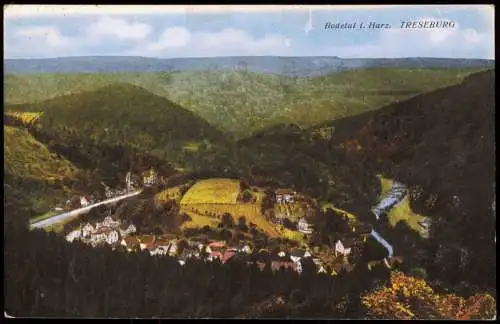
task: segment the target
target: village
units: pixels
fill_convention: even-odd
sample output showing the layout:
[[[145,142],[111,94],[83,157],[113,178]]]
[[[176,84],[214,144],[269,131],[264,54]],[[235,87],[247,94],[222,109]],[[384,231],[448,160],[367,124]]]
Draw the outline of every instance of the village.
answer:
[[[155,235],[139,232],[134,224],[119,220],[114,220],[109,213],[101,222],[79,224],[78,228],[68,232],[65,239],[69,242],[80,241],[93,247],[106,245],[114,249],[122,249],[129,252],[145,251],[152,256],[168,256],[177,258],[180,265],[184,265],[190,259],[204,260],[208,262],[220,262],[224,264],[234,259],[246,260],[247,264],[256,264],[262,271],[268,266],[274,271],[281,269],[289,269],[298,273],[302,273],[304,262],[309,262],[314,265],[318,273],[325,273],[336,275],[342,271],[351,271],[355,265],[349,260],[353,251],[358,251],[370,232],[372,227],[361,224],[345,229],[350,233],[360,237],[356,239],[347,235],[335,242],[333,251],[334,264],[323,264],[324,254],[309,248],[307,244],[299,248],[283,248],[271,251],[264,249],[254,250],[251,243],[241,241],[236,244],[229,244],[225,241],[191,238],[180,238],[176,235]],[[295,232],[308,237],[314,233],[314,226],[307,221],[306,213],[297,213],[295,208],[299,205],[309,207],[312,202],[310,198],[298,194],[294,190],[280,188],[273,191],[274,204],[271,215],[268,220],[278,228],[286,228]],[[158,183],[162,178],[152,169],[143,174],[143,186],[147,187]],[[126,187],[125,192],[129,192],[138,186],[132,181],[129,173],[126,178]],[[106,196],[110,198],[117,195],[123,194],[122,191],[106,188]],[[81,197],[80,203],[83,208],[94,202],[91,198]],[[339,217],[348,225],[348,218],[344,215]]]
[[[109,199],[121,196],[137,190],[142,186],[148,187],[161,182],[164,180],[153,167],[149,171],[143,172],[141,184],[137,183],[141,181],[133,181],[131,172],[128,172],[125,178],[125,188],[117,188],[113,189],[103,183],[102,184],[105,192],[102,198]],[[81,194],[81,195],[72,197],[63,204],[58,205],[54,208],[54,212],[64,212],[79,208],[84,208],[97,203],[100,202],[100,198],[93,195]]]
[[[243,259],[249,264],[255,264],[263,271],[268,263],[272,271],[278,271],[282,269],[289,269],[302,274],[303,262],[310,261],[315,265],[318,273],[327,273],[321,262],[308,248],[304,249],[297,248],[290,251],[281,250],[274,254],[265,249],[254,251],[249,243],[241,242],[233,246],[228,244],[224,241],[214,241],[191,239],[182,239],[159,235],[138,234],[136,228],[132,223],[128,225],[124,222],[113,220],[111,216],[106,216],[102,222],[98,222],[94,225],[86,222],[66,235],[66,240],[71,243],[77,241],[88,244],[93,247],[107,245],[114,249],[121,248],[128,252],[144,251],[153,256],[164,256],[177,257],[179,265],[184,265],[190,259],[204,260],[208,262],[219,262],[225,264],[234,258]],[[338,241],[335,246],[336,255],[346,258],[351,253],[351,248],[345,248],[342,242]],[[334,271],[333,275],[338,274]]]

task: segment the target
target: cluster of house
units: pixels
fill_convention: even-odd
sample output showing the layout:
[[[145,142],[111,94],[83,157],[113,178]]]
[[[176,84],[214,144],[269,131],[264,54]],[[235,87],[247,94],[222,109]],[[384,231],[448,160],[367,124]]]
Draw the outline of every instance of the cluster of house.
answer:
[[[295,203],[296,199],[296,191],[289,189],[285,189],[281,188],[283,189],[278,189],[274,191],[276,202],[282,205],[291,204]],[[296,230],[304,234],[311,234],[313,231],[312,226],[307,221],[304,217],[299,219]],[[276,224],[284,224],[284,219],[288,217],[285,213],[281,213],[277,212],[272,221]]]
[[[296,227],[297,231],[298,231],[304,234],[312,234],[313,230],[313,226],[303,217],[301,217],[298,222]],[[283,225],[284,223],[284,219],[288,217],[284,214],[282,213],[277,213],[272,220],[273,223]]]
[[[297,249],[291,252],[280,251],[277,255],[272,255],[268,253],[264,252],[259,253],[253,258],[257,260],[248,261],[248,264],[256,264],[261,271],[264,271],[268,264],[270,268],[273,272],[283,269],[289,269],[298,273],[303,273],[303,261],[312,261],[316,268],[318,273],[326,273],[326,271],[320,260],[320,259],[314,257],[309,250]]]
[[[143,174],[143,184],[146,186],[151,186],[155,184],[157,184],[161,182],[161,178],[153,167],[151,169]]]
[[[178,257],[179,263],[183,266],[188,259],[204,259],[208,261],[214,261],[218,260],[223,264],[237,254],[250,254],[252,249],[246,244],[242,243],[236,246],[228,247],[225,241],[216,241],[205,244],[200,241],[194,240],[186,241],[187,245],[180,248],[179,243],[176,239],[169,240],[157,237],[153,235],[142,235],[140,236],[132,236],[126,237],[121,241],[121,245],[125,247],[129,252],[137,249],[147,251],[152,255],[166,256],[165,255]]]
[[[118,242],[120,238],[124,238],[136,232],[136,228],[132,223],[128,226],[123,226],[122,222],[114,220],[108,215],[102,222],[98,222],[94,227],[91,223],[86,223],[78,229],[72,231],[66,235],[66,240],[71,243],[75,240],[81,240],[81,241],[95,246],[101,243],[105,243],[112,245]]]
[[[232,246],[227,245],[225,241],[215,241],[205,244],[200,241],[194,240],[187,241],[187,245],[180,248],[180,243],[175,239],[169,240],[157,237],[153,235],[144,235],[140,236],[132,236],[126,237],[121,240],[121,245],[129,251],[137,250],[148,251],[151,256],[167,256],[177,257],[179,264],[184,265],[188,259],[201,259],[211,262],[220,261],[223,265],[236,256],[246,257],[248,264],[256,264],[263,271],[268,263],[272,271],[278,271],[281,269],[290,269],[302,274],[302,261],[309,258],[316,265],[319,273],[326,273],[326,272],[319,259],[313,257],[309,251],[305,250],[296,250],[290,253],[281,251],[276,255],[272,255],[268,252],[264,250],[254,253],[248,244],[241,242],[238,245]]]
[[[278,189],[274,191],[275,195],[276,201],[279,204],[287,204],[294,203],[295,199],[294,198],[296,194],[296,192],[290,189]]]
[[[106,198],[110,199],[119,196],[124,195],[130,192],[132,190],[128,188],[126,189],[117,189],[111,190],[113,189],[106,188],[105,193]]]

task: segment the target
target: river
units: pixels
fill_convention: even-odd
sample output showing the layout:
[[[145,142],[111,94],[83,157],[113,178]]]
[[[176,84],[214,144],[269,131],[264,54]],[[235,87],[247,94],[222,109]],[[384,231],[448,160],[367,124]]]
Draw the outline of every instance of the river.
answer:
[[[403,184],[394,180],[391,189],[385,196],[372,210],[372,211],[375,216],[377,221],[379,221],[382,213],[387,213],[394,207],[403,200],[407,193],[407,187]],[[393,258],[394,250],[391,244],[384,239],[379,233],[374,230],[370,233],[375,240],[377,240],[388,252],[388,258]],[[387,258],[383,260],[387,262]]]

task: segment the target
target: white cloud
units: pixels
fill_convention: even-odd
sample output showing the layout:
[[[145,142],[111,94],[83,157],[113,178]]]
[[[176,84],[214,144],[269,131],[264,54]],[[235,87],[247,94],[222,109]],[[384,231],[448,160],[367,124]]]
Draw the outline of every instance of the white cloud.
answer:
[[[8,57],[46,57],[80,55],[93,55],[102,51],[102,47],[108,49],[103,55],[110,54],[111,46],[119,44],[121,42],[137,42],[144,41],[150,34],[152,30],[151,26],[147,24],[135,22],[131,22],[124,19],[101,16],[99,19],[85,27],[80,28],[81,33],[78,35],[66,36],[62,34],[59,28],[49,25],[29,27],[12,28],[7,22],[5,26],[4,37],[4,43],[5,55]]]
[[[63,36],[60,32],[58,28],[51,26],[37,26],[39,27],[34,27],[19,29],[15,34],[23,40],[27,41],[31,41],[35,43],[44,43],[51,47],[58,48],[62,48],[71,45],[71,38]]]
[[[157,41],[149,44],[146,49],[148,51],[160,51],[169,48],[173,48],[186,46],[189,42],[191,38],[191,34],[187,28],[183,27],[172,27],[164,30],[163,32]]]
[[[217,56],[262,55],[275,55],[284,54],[290,48],[292,43],[290,39],[278,34],[267,34],[262,37],[255,37],[243,30],[231,28],[226,28],[216,32],[191,32],[184,27],[172,27],[166,29],[157,40],[145,45],[142,44],[128,53],[132,55],[168,57],[191,56]]]
[[[27,17],[58,16],[62,14],[67,15],[118,14],[163,14],[192,12],[201,13],[210,13],[235,12],[252,13],[273,12],[313,10],[322,11],[335,11],[369,9],[385,9],[398,6],[378,5],[229,5],[130,5],[7,5],[5,12],[5,19],[13,19]],[[446,7],[455,7],[451,5]]]
[[[88,36],[97,38],[104,37],[112,37],[123,40],[140,40],[145,38],[151,33],[152,29],[150,25],[142,23],[131,23],[124,19],[108,17],[100,17],[99,20],[92,24],[88,27],[87,32]]]

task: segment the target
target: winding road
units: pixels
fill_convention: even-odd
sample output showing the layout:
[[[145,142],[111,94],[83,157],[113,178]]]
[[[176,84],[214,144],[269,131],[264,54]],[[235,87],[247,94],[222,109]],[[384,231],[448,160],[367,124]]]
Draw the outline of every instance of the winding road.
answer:
[[[109,199],[90,205],[86,207],[80,208],[58,215],[52,217],[32,224],[30,226],[31,229],[40,228],[56,224],[74,216],[87,213],[92,209],[98,206],[102,205],[116,202],[124,199],[138,195],[143,191],[138,189],[138,191]]]
[[[385,212],[387,213],[400,202],[401,202],[407,193],[407,189],[405,185],[399,182],[393,181],[392,187],[389,193],[372,209],[373,213],[378,221],[382,213]],[[394,253],[393,247],[379,234],[373,229],[370,234],[381,244],[385,247],[388,252],[388,258],[392,258]],[[387,259],[384,260],[387,262]]]

